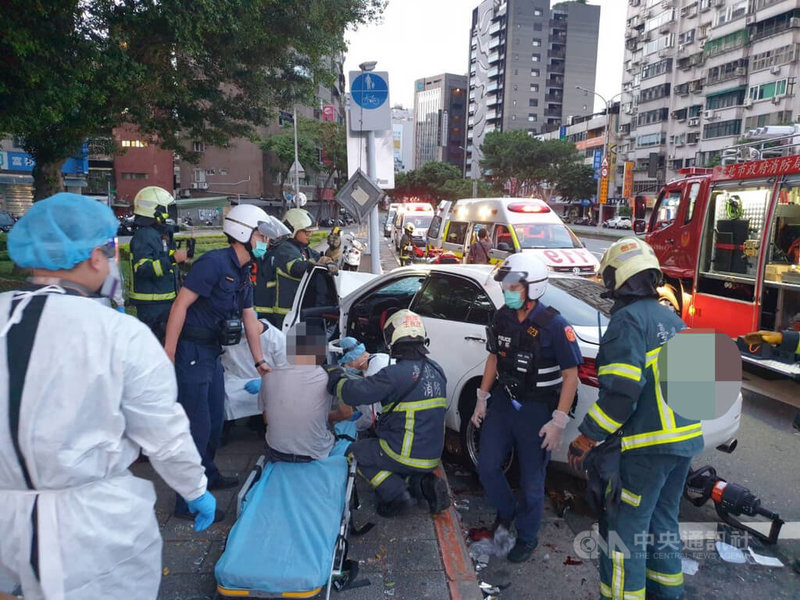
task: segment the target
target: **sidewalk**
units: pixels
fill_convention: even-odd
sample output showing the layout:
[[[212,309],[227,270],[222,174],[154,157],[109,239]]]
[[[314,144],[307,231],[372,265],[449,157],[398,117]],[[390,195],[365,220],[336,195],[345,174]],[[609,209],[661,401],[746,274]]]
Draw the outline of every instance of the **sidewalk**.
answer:
[[[360,564],[359,580],[369,579],[370,585],[336,594],[344,600],[368,600],[383,597],[390,597],[397,600],[482,600],[463,540],[454,507],[435,517],[430,516],[426,506],[420,506],[407,516],[397,519],[384,519],[375,513],[375,494],[360,478],[357,485],[362,507],[352,513],[357,527],[369,522],[376,526],[361,537],[351,535],[349,557]],[[136,463],[132,469],[136,475],[154,481],[157,493],[156,513],[164,541],[163,558],[163,574],[158,600],[210,600],[216,598],[215,564],[223,551],[226,539],[234,522],[238,489],[213,492],[220,508],[226,512],[225,520],[200,533],[195,533],[191,522],[172,517],[174,494],[155,473],[150,463]],[[231,441],[217,452],[216,463],[225,475],[237,474],[242,482],[263,451],[263,439],[239,421],[232,431]]]

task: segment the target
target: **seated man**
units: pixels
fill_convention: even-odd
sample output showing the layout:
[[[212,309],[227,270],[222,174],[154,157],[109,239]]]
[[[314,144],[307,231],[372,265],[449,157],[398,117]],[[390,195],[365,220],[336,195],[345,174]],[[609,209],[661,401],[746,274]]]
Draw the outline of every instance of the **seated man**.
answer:
[[[247,340],[244,335],[238,344],[227,347],[221,358],[224,374],[225,400],[225,420],[230,421],[245,417],[261,415],[257,395],[261,385],[260,376],[254,366]],[[286,339],[284,334],[265,319],[260,319],[261,331],[260,340],[264,358],[272,369],[289,367],[286,357]]]
[[[328,377],[321,365],[325,362],[327,346],[324,333],[310,331],[306,324],[301,322],[293,326],[287,334],[287,353],[288,365],[273,370],[268,377],[262,377],[262,384],[258,400],[267,425],[266,440],[268,459],[277,461],[304,462],[327,457],[333,447],[336,438],[328,426],[328,421],[335,422],[350,418],[353,410],[348,407],[341,407],[331,410],[331,395],[326,388]]]
[[[338,358],[337,363],[342,366],[348,375],[370,377],[391,363],[389,354],[381,353],[372,354],[366,351],[364,344],[352,337],[344,337],[334,347],[342,350],[342,355]],[[374,427],[380,414],[380,407],[376,404],[366,404],[357,406],[354,416],[357,431],[367,431]]]

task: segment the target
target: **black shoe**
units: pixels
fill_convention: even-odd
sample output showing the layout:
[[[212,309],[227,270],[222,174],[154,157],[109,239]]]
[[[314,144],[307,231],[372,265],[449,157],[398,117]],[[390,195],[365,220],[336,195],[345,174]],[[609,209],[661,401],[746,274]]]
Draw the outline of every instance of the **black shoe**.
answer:
[[[196,514],[192,514],[188,512],[179,512],[177,511],[172,515],[176,518],[184,520],[193,521],[195,520]],[[226,514],[221,510],[216,508],[215,513],[214,523],[216,523],[224,520]]]
[[[421,485],[422,496],[428,501],[431,514],[437,514],[447,509],[450,505],[450,499],[446,483],[443,480],[432,473],[428,473],[422,478]]]
[[[232,476],[230,477],[222,476],[221,475],[206,487],[210,490],[221,490],[233,488],[239,486],[239,481],[238,477]]]
[[[422,487],[422,481],[426,474],[416,474],[408,476],[407,481],[407,486],[412,498],[419,500],[425,499]]]
[[[507,556],[508,561],[515,563],[521,563],[527,561],[531,556],[538,544],[538,542],[528,543],[518,539],[513,547],[509,552]]]
[[[389,502],[380,502],[377,506],[377,514],[385,518],[390,518],[403,515],[409,510],[414,507],[416,503],[408,491],[404,491],[400,496]]]

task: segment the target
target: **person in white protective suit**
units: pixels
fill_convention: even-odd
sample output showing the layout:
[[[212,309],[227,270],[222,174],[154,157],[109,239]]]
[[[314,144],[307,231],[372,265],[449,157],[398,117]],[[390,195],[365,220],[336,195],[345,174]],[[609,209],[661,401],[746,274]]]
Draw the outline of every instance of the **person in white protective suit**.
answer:
[[[206,490],[207,481],[182,407],[178,404],[174,368],[152,332],[140,321],[95,301],[110,272],[109,263],[114,260],[117,221],[110,209],[88,197],[61,193],[34,204],[8,235],[8,252],[18,266],[33,269],[33,277],[24,290],[0,294],[0,572],[21,588],[25,600],[156,599],[161,577],[161,539],[154,511],[155,495],[152,483],[133,476],[128,469],[143,450],[162,479],[188,500],[199,531],[214,521],[216,501]]]
[[[225,420],[230,421],[244,417],[257,416],[261,419],[261,411],[258,404],[258,395],[261,385],[261,376],[253,365],[252,356],[246,339],[243,338],[237,345],[227,347],[221,359],[224,370],[225,398]],[[260,340],[264,358],[273,370],[290,366],[286,356],[286,338],[284,333],[264,319],[259,319],[262,329]]]
[[[346,373],[356,376],[370,377],[391,363],[390,355],[383,353],[376,353],[372,354],[366,351],[365,345],[352,337],[346,337],[330,343],[329,348],[334,354],[338,354],[337,364],[343,367]],[[352,420],[355,420],[357,431],[367,431],[374,427],[380,414],[380,406],[378,402],[374,404],[357,406]]]

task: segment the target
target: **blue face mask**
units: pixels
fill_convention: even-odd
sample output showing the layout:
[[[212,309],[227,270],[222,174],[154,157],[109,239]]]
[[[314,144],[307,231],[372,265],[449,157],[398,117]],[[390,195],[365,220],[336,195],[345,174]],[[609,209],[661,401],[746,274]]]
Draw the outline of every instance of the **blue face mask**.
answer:
[[[522,308],[523,304],[522,295],[521,291],[516,291],[504,290],[503,293],[505,305],[512,309],[518,309]]]
[[[257,241],[255,248],[252,251],[253,256],[256,258],[262,258],[266,254],[268,247],[266,242]]]

